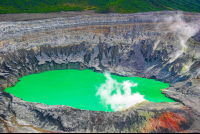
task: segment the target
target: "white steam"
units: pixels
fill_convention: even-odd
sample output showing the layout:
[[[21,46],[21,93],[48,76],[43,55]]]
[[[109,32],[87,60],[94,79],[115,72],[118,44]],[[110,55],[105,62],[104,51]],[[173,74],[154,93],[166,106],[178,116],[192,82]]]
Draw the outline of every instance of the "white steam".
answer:
[[[188,39],[196,34],[199,30],[198,24],[193,22],[188,23],[183,20],[180,15],[178,15],[176,16],[171,18],[170,20],[173,22],[175,22],[170,26],[170,30],[178,35],[178,36],[180,43],[180,44],[182,48],[186,47],[186,43]]]
[[[132,94],[131,91],[131,87],[136,87],[137,85],[137,83],[134,83],[128,80],[121,83],[117,82],[116,80],[112,79],[109,73],[107,72],[104,74],[106,78],[107,78],[105,83],[100,86],[97,93],[96,92],[97,97],[99,95],[101,99],[101,101],[104,106],[111,105],[111,109],[115,111],[117,111],[128,108],[131,106],[135,105],[135,104],[143,102],[145,100],[143,96],[138,93],[139,92]],[[122,95],[121,90],[125,91],[124,92]],[[116,93],[112,95],[112,92],[116,92]]]
[[[189,38],[197,34],[200,28],[199,29],[198,21],[189,22],[185,22],[184,18],[183,20],[183,15],[184,14],[180,13],[179,14],[172,16],[165,17],[165,22],[167,26],[168,24],[169,31],[167,31],[167,33],[171,32],[171,33],[175,34],[175,35],[177,39],[176,43],[177,51],[175,54],[170,57],[173,58],[169,61],[171,62],[181,55],[187,48],[187,47],[186,43]],[[159,29],[160,23],[157,28],[158,31]]]

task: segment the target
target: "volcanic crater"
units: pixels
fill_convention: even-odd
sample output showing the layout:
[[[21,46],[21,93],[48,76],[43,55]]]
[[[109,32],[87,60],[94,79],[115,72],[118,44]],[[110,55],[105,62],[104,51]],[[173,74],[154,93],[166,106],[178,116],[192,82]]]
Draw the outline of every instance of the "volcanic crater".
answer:
[[[200,14],[198,13],[171,11],[164,11],[160,12],[153,12],[129,14],[92,14],[69,17],[32,20],[24,20],[0,21],[0,88],[0,132],[200,132],[200,90],[199,86],[200,56],[199,52],[200,48]],[[156,103],[145,101],[122,111],[110,112],[82,110],[68,106],[60,105],[51,106],[39,103],[27,102],[8,93],[4,92],[4,89],[15,85],[22,76],[52,70],[59,70],[62,69],[90,69],[97,72],[101,72],[108,71],[116,75],[132,77],[141,77],[169,83],[170,87],[163,90],[163,94],[177,102],[168,102]]]

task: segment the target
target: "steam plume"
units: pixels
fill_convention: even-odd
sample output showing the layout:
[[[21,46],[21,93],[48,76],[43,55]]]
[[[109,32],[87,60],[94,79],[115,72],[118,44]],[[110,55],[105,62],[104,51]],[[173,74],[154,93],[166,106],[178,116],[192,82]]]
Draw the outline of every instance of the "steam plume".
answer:
[[[116,80],[112,79],[109,73],[107,72],[105,73],[104,74],[106,78],[107,78],[105,83],[100,86],[96,95],[98,96],[99,95],[101,99],[102,104],[106,105],[104,106],[111,105],[112,110],[117,111],[121,110],[125,108],[129,108],[131,106],[144,101],[145,100],[143,96],[138,93],[139,92],[132,94],[131,91],[131,87],[136,87],[137,85],[138,84],[128,80],[127,81],[123,81],[122,83],[117,82]],[[125,91],[124,92],[122,95],[121,90]],[[112,95],[112,92],[116,92],[116,93]]]
[[[171,62],[173,61],[183,53],[187,48],[187,47],[186,43],[189,38],[197,34],[199,30],[199,28],[198,21],[188,22],[186,22],[183,18],[183,14],[180,12],[179,14],[172,16],[165,17],[165,22],[168,26],[169,31],[166,32],[168,33],[170,32],[174,34],[177,39],[176,43],[177,51],[170,57],[173,58],[169,61]],[[159,30],[159,26],[161,25],[158,25],[157,30]],[[165,32],[164,34],[166,34]]]

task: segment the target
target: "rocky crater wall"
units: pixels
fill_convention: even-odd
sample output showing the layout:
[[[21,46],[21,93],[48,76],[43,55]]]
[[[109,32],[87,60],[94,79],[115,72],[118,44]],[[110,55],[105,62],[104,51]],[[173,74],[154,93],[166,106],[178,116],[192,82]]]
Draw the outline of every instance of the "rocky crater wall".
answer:
[[[199,40],[200,18],[200,14],[196,13],[164,11],[166,12],[157,12],[130,14],[113,14],[78,16],[74,17],[27,21],[8,22],[0,22],[0,47],[1,51],[0,60],[0,86],[1,90],[0,95],[0,131],[5,132],[103,132],[200,132],[199,128],[200,122],[200,98],[199,79],[199,56],[200,44]],[[170,87],[162,91],[165,95],[177,101],[176,103],[160,103],[144,102],[123,111],[115,112],[111,113],[82,110],[77,109],[67,106],[52,106],[36,103],[26,102],[18,98],[3,91],[6,87],[15,85],[20,77],[30,74],[59,69],[90,69],[99,72],[109,71],[114,74],[131,77],[136,76],[154,79],[164,82],[170,83]]]

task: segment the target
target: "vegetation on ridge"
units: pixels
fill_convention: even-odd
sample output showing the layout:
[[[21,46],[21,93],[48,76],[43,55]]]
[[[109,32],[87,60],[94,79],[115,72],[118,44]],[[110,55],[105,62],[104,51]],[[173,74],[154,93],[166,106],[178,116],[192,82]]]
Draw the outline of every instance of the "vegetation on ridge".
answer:
[[[104,13],[112,12],[123,13],[128,13],[145,12],[152,11],[173,10],[178,10],[194,12],[200,12],[200,1],[198,0],[1,0],[0,3],[0,14],[11,13],[45,13],[50,12],[71,11],[92,10],[96,10],[97,12]]]

